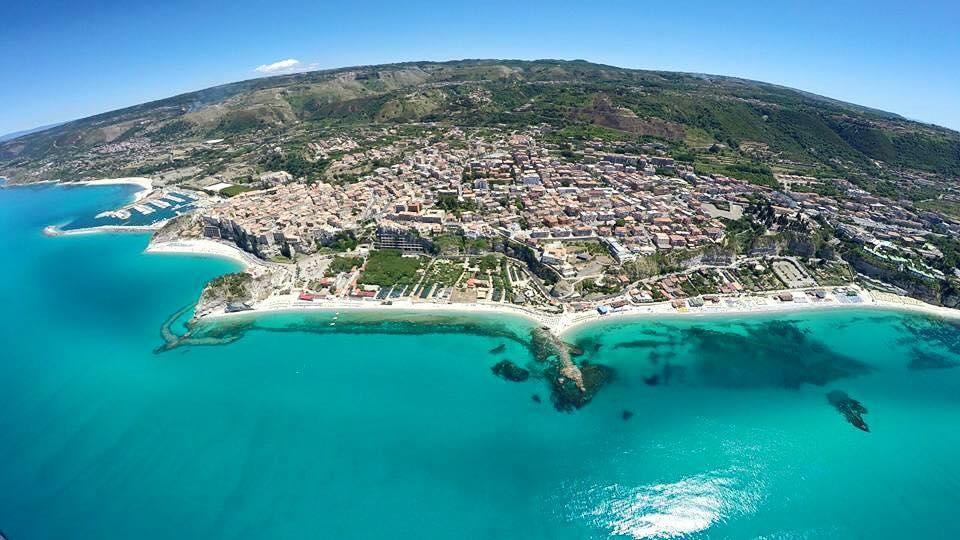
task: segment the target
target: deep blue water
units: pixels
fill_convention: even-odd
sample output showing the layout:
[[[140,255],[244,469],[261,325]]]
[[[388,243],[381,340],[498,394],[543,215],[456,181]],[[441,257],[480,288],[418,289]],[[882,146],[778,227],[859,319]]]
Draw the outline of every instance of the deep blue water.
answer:
[[[70,188],[46,187],[0,189],[0,233],[8,259],[0,267],[0,378],[5,384],[0,410],[0,527],[10,539],[229,538],[603,538],[956,538],[960,529],[953,517],[960,487],[960,368],[960,329],[953,323],[887,312],[861,310],[803,315],[609,323],[579,329],[564,338],[585,349],[583,358],[613,367],[616,377],[588,406],[571,414],[554,411],[544,380],[511,383],[491,376],[490,366],[502,357],[536,368],[528,343],[528,322],[511,318],[418,316],[415,322],[342,314],[332,328],[333,314],[276,315],[207,330],[239,338],[227,345],[185,346],[161,353],[160,327],[170,314],[195,300],[206,280],[236,268],[222,260],[142,254],[149,237],[123,234],[44,237],[43,226],[92,215],[129,199],[131,190],[123,187]],[[856,430],[824,397],[829,390],[843,390],[866,406],[870,433]]]

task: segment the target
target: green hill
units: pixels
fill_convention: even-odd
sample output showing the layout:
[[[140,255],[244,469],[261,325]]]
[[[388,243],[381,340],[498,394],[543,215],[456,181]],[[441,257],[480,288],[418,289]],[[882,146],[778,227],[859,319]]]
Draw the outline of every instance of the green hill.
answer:
[[[206,89],[66,123],[43,131],[0,142],[0,174],[17,181],[124,173],[118,160],[103,159],[105,145],[127,142],[159,146],[216,138],[242,138],[245,142],[275,140],[302,129],[431,121],[467,126],[521,127],[542,124],[554,127],[557,137],[618,139],[626,142],[659,140],[674,153],[714,167],[734,163],[769,166],[775,169],[855,178],[896,180],[896,175],[905,172],[941,178],[960,177],[960,133],[908,120],[895,115],[775,85],[721,76],[633,70],[578,61],[465,60],[445,63],[420,62],[356,67],[251,80]]]

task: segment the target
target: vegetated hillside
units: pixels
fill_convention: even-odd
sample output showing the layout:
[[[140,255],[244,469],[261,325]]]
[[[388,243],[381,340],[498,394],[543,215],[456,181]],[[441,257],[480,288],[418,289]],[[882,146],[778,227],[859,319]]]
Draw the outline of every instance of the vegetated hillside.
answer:
[[[526,61],[466,60],[440,63],[421,62],[347,68],[252,80],[224,85],[94,116],[0,143],[0,175],[26,180],[25,172],[46,163],[49,177],[62,171],[48,165],[61,160],[85,159],[105,144],[132,141],[153,145],[203,139],[260,136],[266,141],[299,126],[331,126],[369,123],[448,122],[466,126],[505,125],[509,127],[542,124],[553,125],[559,137],[662,141],[676,153],[720,147],[735,153],[734,163],[745,157],[755,165],[793,166],[811,174],[890,179],[891,169],[945,178],[960,176],[960,133],[903,119],[899,116],[779,86],[723,76],[631,70],[579,61]]]

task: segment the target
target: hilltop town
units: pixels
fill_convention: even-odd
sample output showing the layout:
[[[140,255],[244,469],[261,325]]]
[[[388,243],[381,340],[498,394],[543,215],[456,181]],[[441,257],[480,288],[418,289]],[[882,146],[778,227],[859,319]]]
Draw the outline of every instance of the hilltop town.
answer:
[[[614,310],[666,302],[678,310],[732,303],[759,295],[788,303],[818,302],[851,285],[949,307],[960,305],[960,187],[960,133],[883,112],[773,85],[727,77],[623,69],[577,61],[468,60],[355,67],[244,81],[107,113],[0,142],[0,174],[14,184],[56,180],[68,182],[125,177],[145,178],[154,189],[133,203],[73,225],[77,227],[158,229],[153,248],[189,240],[241,253],[251,278],[237,280],[235,309],[246,309],[280,297],[313,303],[341,299],[383,303],[492,304],[548,313]]]
[[[702,174],[671,157],[664,146],[654,142],[630,147],[601,140],[557,141],[546,125],[523,130],[474,129],[424,123],[406,127],[403,135],[395,128],[349,130],[310,142],[308,160],[330,160],[322,177],[269,169],[243,183],[220,182],[206,186],[207,197],[198,210],[171,221],[158,233],[155,244],[201,239],[229,245],[252,255],[250,275],[235,291],[201,307],[197,313],[246,310],[284,300],[298,305],[339,299],[375,303],[409,302],[462,305],[509,305],[544,315],[609,310],[668,301],[678,310],[736,301],[744,296],[765,295],[781,303],[819,302],[827,296],[858,301],[844,289],[853,283],[946,306],[956,301],[953,251],[960,224],[936,213],[912,209],[866,192],[847,181],[782,173],[773,187],[719,174]],[[277,164],[287,162],[281,148],[275,148]]]

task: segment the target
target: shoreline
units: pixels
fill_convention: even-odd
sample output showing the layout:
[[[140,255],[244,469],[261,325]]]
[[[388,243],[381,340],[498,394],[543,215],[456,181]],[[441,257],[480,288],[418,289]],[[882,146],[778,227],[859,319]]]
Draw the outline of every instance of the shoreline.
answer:
[[[123,178],[102,179],[94,180],[87,180],[72,182],[55,181],[55,183],[65,186],[96,186],[119,185],[133,185],[141,187],[134,194],[134,199],[130,204],[136,203],[147,197],[154,189],[152,179],[144,177],[127,177]]]
[[[152,195],[155,190],[152,179],[144,177],[124,177],[93,180],[85,180],[73,182],[65,182],[60,180],[36,182],[22,185],[45,184],[52,184],[63,187],[82,186],[130,185],[140,187],[133,194],[133,200],[116,208],[126,208],[136,204]],[[61,236],[106,233],[152,233],[160,229],[170,221],[169,218],[146,225],[104,225],[71,229],[62,229],[70,223],[59,225],[49,225],[43,228],[43,234],[50,236]]]
[[[945,319],[960,319],[960,310],[928,304],[912,299],[915,302],[901,302],[875,296],[889,294],[870,291],[858,287],[862,301],[857,303],[841,303],[834,301],[807,302],[801,303],[780,303],[766,296],[751,296],[729,297],[746,300],[768,300],[769,303],[737,307],[725,307],[687,308],[682,311],[672,308],[669,302],[632,307],[621,311],[615,311],[605,315],[590,313],[577,314],[563,324],[560,333],[564,334],[597,324],[662,319],[675,319],[775,315],[787,315],[808,312],[827,312],[843,310],[866,310],[895,312],[929,316]],[[765,293],[772,296],[782,292],[800,293],[800,290],[778,290]]]
[[[259,260],[254,260],[255,256],[223,243],[204,239],[182,239],[176,240],[149,243],[143,252],[148,254],[171,255],[183,255],[227,259],[240,264],[243,270],[247,270],[259,264]]]
[[[482,314],[489,315],[505,315],[524,319],[539,326],[547,326],[553,328],[556,316],[534,313],[515,306],[488,304],[444,304],[428,302],[416,302],[408,300],[394,300],[392,304],[387,305],[371,301],[358,301],[343,299],[328,299],[309,301],[299,301],[296,294],[274,296],[254,304],[254,309],[234,312],[214,312],[200,316],[197,321],[213,321],[262,314],[316,312],[358,311],[387,313],[391,312],[406,313],[418,312],[427,313],[444,313],[470,315]]]
[[[664,318],[681,318],[743,316],[851,309],[881,310],[912,313],[948,319],[960,319],[960,310],[931,305],[912,298],[869,290],[853,285],[830,288],[824,300],[810,300],[805,292],[823,287],[774,290],[751,296],[720,296],[721,302],[731,302],[737,305],[706,305],[702,307],[676,309],[670,301],[625,307],[602,315],[595,310],[558,314],[543,313],[512,304],[480,302],[471,304],[437,303],[428,301],[392,300],[390,305],[378,301],[337,298],[315,299],[311,301],[300,300],[295,292],[282,295],[272,295],[266,299],[250,303],[253,309],[229,313],[220,311],[201,315],[197,321],[214,321],[237,317],[276,313],[319,312],[334,312],[340,310],[376,312],[419,312],[504,315],[522,318],[549,329],[558,337],[586,326],[611,322]],[[144,253],[217,257],[231,260],[240,264],[246,270],[267,265],[266,263],[232,245],[205,239],[184,239],[149,244]],[[841,302],[832,290],[839,288],[856,290],[862,301],[854,303]],[[782,302],[773,298],[783,292],[789,292],[805,301]]]
[[[329,299],[300,301],[294,293],[270,298],[252,304],[253,310],[209,313],[198,318],[198,322],[226,320],[233,318],[289,313],[352,311],[379,312],[411,312],[504,315],[522,318],[541,326],[547,327],[559,337],[594,325],[621,322],[625,323],[649,320],[775,315],[786,315],[808,312],[825,312],[856,309],[908,313],[951,319],[960,319],[960,311],[926,304],[903,303],[872,298],[856,303],[827,302],[787,304],[757,304],[739,307],[718,307],[702,309],[675,310],[669,302],[640,306],[602,315],[596,312],[582,312],[574,314],[554,315],[534,313],[516,306],[489,304],[446,304],[400,300],[388,305],[363,300]],[[761,300],[766,297],[739,297],[743,299]],[[861,298],[872,293],[863,290]]]

